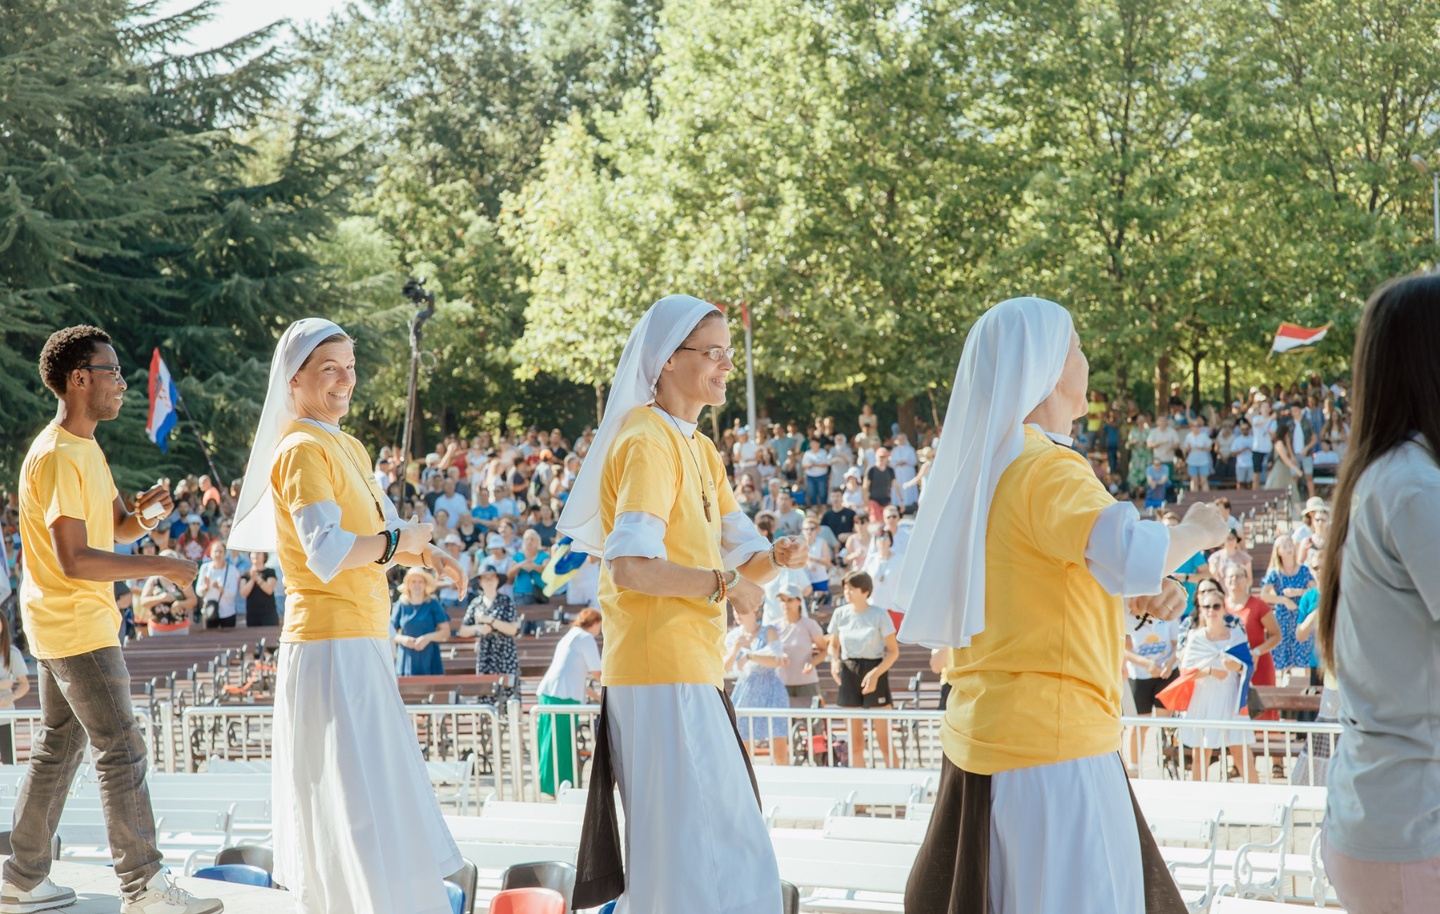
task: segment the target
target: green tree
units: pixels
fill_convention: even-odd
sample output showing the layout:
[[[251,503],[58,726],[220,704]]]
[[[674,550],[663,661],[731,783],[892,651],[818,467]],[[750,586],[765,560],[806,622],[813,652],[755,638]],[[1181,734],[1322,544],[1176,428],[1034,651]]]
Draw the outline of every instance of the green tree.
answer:
[[[773,382],[801,382],[844,396],[912,398],[953,369],[963,327],[988,302],[974,290],[993,286],[986,260],[1006,236],[1016,179],[1006,151],[989,140],[1006,117],[983,103],[984,76],[973,64],[975,33],[961,6],[943,3],[818,4],[789,0],[738,5],[697,1],[669,4],[662,17],[654,80],[649,95],[632,94],[613,115],[565,124],[551,139],[537,178],[511,199],[505,234],[529,269],[526,333],[518,347],[522,363],[591,384],[603,383],[635,318],[651,301],[671,291],[687,291],[723,303],[749,302],[755,322],[757,371]]]
[[[292,123],[288,147],[268,161],[243,140],[266,131],[290,62],[267,29],[215,50],[180,55],[175,49],[182,36],[213,12],[209,2],[170,16],[158,16],[155,5],[111,0],[79,0],[59,6],[37,0],[17,0],[0,8],[0,135],[0,356],[0,417],[11,434],[0,449],[0,468],[12,478],[30,435],[54,410],[33,366],[47,332],[82,320],[108,328],[124,363],[131,367],[132,405],[101,437],[124,485],[201,466],[190,436],[178,436],[167,459],[143,437],[143,374],[152,347],[161,347],[224,474],[239,474],[265,372],[254,356],[269,350],[282,323],[303,312],[326,312],[319,267],[308,248],[333,213],[335,168],[329,143],[302,120]]]

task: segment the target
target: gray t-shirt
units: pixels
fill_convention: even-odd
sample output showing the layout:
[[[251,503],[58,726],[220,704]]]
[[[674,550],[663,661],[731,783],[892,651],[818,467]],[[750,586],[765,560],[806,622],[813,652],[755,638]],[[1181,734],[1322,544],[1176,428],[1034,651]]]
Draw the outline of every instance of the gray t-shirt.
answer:
[[[1416,440],[1393,449],[1366,469],[1356,485],[1342,558],[1341,591],[1337,609],[1335,644],[1343,731],[1330,764],[1326,838],[1342,853],[1362,860],[1411,862],[1440,855],[1440,559],[1440,469],[1430,451]]]
[[[897,633],[889,614],[885,610],[873,605],[863,612],[857,614],[848,603],[835,608],[830,623],[830,634],[838,634],[842,659],[883,659],[885,652],[885,637]]]

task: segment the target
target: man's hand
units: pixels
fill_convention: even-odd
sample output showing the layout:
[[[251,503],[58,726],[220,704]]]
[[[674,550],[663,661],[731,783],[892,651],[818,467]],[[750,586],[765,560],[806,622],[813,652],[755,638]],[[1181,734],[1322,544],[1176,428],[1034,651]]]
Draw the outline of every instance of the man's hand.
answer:
[[[765,597],[763,588],[742,577],[738,577],[734,585],[729,589],[728,598],[731,603],[738,612],[759,612]]]
[[[1225,514],[1215,505],[1208,503],[1194,503],[1186,513],[1182,522],[1197,531],[1202,541],[1202,549],[1214,548],[1223,544],[1229,529]]]
[[[1188,600],[1187,592],[1181,585],[1170,579],[1162,581],[1162,588],[1160,594],[1129,598],[1127,602],[1130,613],[1138,617],[1147,614],[1156,619],[1167,621],[1177,618],[1184,610]]]
[[[141,517],[142,526],[147,525],[148,521],[144,517],[145,509],[155,504],[162,506],[165,512],[158,517],[162,519],[170,514],[173,509],[173,502],[167,485],[160,483],[148,490],[137,495],[134,514]]]
[[[162,576],[183,588],[192,583],[196,579],[198,565],[189,559],[165,557],[166,569]]]
[[[804,568],[808,561],[808,546],[802,538],[794,536],[785,536],[774,541],[774,558],[777,564],[783,567],[794,569]]]

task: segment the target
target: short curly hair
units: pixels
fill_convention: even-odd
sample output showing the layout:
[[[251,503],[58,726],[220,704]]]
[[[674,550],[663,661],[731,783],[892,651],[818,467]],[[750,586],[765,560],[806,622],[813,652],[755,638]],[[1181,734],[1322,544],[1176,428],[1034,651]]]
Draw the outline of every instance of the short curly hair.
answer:
[[[59,330],[50,335],[42,349],[39,359],[39,373],[44,384],[58,397],[66,392],[70,373],[88,363],[97,344],[111,344],[111,338],[108,333],[91,325],[76,325]]]

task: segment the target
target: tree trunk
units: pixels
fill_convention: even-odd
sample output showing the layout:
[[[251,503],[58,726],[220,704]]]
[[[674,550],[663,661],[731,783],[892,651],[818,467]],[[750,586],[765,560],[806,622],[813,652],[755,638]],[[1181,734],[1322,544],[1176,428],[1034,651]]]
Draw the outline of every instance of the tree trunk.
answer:
[[[594,385],[596,397],[596,425],[597,429],[603,420],[605,404],[605,389],[603,383],[598,382]]]
[[[1198,412],[1201,404],[1201,364],[1206,353],[1198,350],[1191,355],[1191,394],[1190,407]]]
[[[899,401],[898,406],[898,421],[901,431],[913,445],[917,441],[915,424],[917,409],[917,401],[913,396]]]
[[[1157,418],[1168,413],[1168,396],[1170,357],[1167,353],[1162,353],[1157,359],[1154,375],[1154,416]]]
[[[1223,404],[1228,407],[1234,400],[1232,389],[1232,375],[1233,365],[1231,361],[1225,360],[1223,368]]]

